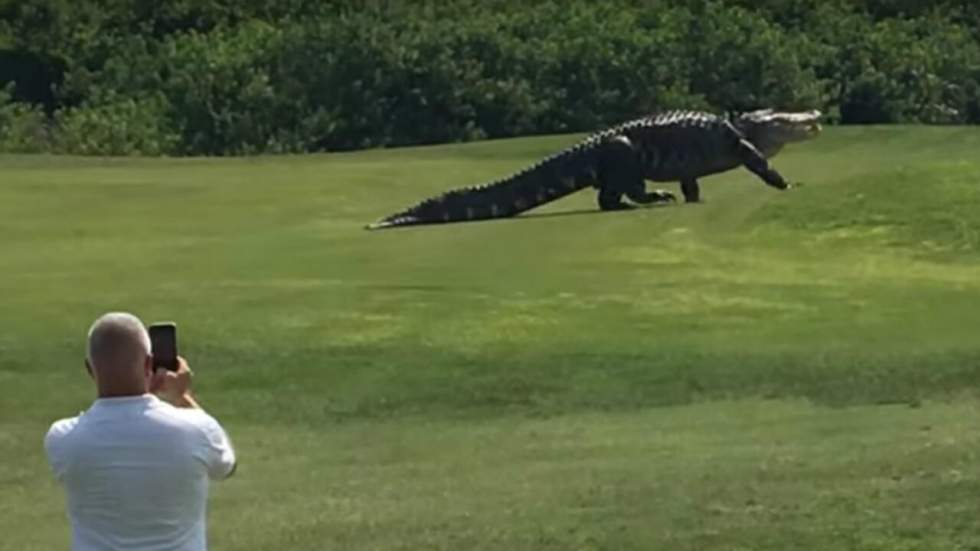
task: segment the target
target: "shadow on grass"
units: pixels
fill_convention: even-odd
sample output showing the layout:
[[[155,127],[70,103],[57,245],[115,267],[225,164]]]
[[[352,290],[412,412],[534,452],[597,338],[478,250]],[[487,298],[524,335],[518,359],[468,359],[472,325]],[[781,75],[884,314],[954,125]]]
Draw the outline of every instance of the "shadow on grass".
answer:
[[[663,202],[644,205],[635,205],[630,208],[616,211],[605,211],[597,209],[581,209],[566,211],[522,214],[514,218],[547,218],[586,215],[590,214],[597,215],[609,215],[626,212],[664,208],[675,206],[677,203]]]
[[[414,228],[429,226],[443,226],[455,224],[468,224],[499,223],[527,219],[554,218],[589,215],[609,215],[642,210],[664,208],[676,205],[672,203],[657,203],[646,205],[636,205],[628,209],[609,211],[605,211],[597,209],[580,209],[565,211],[537,213],[522,213],[511,217],[467,220],[463,220],[452,222],[437,222],[417,223],[374,229],[392,230]]]

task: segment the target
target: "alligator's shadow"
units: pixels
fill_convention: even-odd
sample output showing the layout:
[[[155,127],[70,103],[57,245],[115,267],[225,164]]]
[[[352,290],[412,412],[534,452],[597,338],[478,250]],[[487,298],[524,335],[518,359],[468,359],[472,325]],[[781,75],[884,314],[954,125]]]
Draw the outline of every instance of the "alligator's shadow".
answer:
[[[517,216],[500,219],[500,221],[512,221],[524,219],[547,218],[586,215],[607,214],[614,211],[604,211],[597,209],[579,209],[575,210],[534,213],[523,213]]]
[[[565,216],[580,216],[588,214],[620,214],[632,211],[658,208],[658,206],[649,205],[651,206],[642,206],[627,210],[608,210],[590,209],[564,210],[556,212],[542,212],[522,214],[511,218],[501,218],[500,221],[509,220],[519,220],[523,218],[557,218]]]
[[[662,202],[646,205],[636,205],[629,209],[604,211],[597,208],[593,209],[581,209],[565,211],[534,213],[524,213],[511,217],[468,220],[460,220],[451,224],[475,224],[502,223],[519,221],[523,219],[533,219],[578,216],[591,215],[612,215],[651,209],[666,208],[676,203]],[[415,224],[385,228],[391,230],[414,228],[429,226],[441,226],[446,224],[439,222],[431,222],[433,223]]]
[[[635,206],[634,208],[615,211],[605,211],[598,209],[583,209],[564,211],[537,213],[526,213],[514,217],[498,219],[501,221],[540,218],[563,217],[569,216],[592,215],[608,215],[627,212],[667,207],[669,203],[658,203],[660,204],[643,205]]]

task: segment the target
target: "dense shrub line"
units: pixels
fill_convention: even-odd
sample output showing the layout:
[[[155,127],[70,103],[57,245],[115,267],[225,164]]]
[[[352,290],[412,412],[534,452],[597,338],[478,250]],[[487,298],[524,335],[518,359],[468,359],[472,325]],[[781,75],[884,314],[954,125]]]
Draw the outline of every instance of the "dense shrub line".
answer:
[[[846,123],[980,123],[980,9],[968,1],[926,2],[834,0],[622,0],[601,3],[577,0],[528,3],[500,0],[315,2],[311,0],[191,0],[94,2],[81,0],[23,0],[0,5],[0,83],[9,83],[0,94],[0,150],[112,154],[234,155],[267,152],[296,152],[441,142],[537,133],[583,131],[659,109],[694,108],[728,111],[768,106],[824,109],[834,121]]]

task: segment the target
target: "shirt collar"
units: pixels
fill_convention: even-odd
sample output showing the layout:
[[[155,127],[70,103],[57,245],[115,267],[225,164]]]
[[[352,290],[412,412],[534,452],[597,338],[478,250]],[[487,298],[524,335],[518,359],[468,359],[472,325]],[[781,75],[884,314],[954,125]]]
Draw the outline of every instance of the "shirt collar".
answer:
[[[141,406],[150,405],[159,401],[155,395],[148,393],[140,395],[99,398],[93,402],[92,408],[97,408],[135,406]]]

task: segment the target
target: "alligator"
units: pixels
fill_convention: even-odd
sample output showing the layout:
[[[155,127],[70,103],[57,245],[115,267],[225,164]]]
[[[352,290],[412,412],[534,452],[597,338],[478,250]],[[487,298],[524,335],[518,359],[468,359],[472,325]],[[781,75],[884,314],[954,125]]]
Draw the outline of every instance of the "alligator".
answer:
[[[767,161],[789,143],[811,139],[820,133],[820,111],[786,112],[764,109],[735,115],[723,116],[697,111],[670,111],[632,120],[591,135],[578,143],[510,177],[483,185],[450,191],[368,225],[368,230],[401,226],[494,219],[514,216],[590,186],[598,189],[598,206],[603,212],[636,207],[623,201],[623,196],[640,205],[677,201],[673,193],[659,189],[647,191],[646,180],[657,182],[678,182],[686,202],[701,202],[699,178],[744,166],[773,188],[786,190],[791,186]]]

